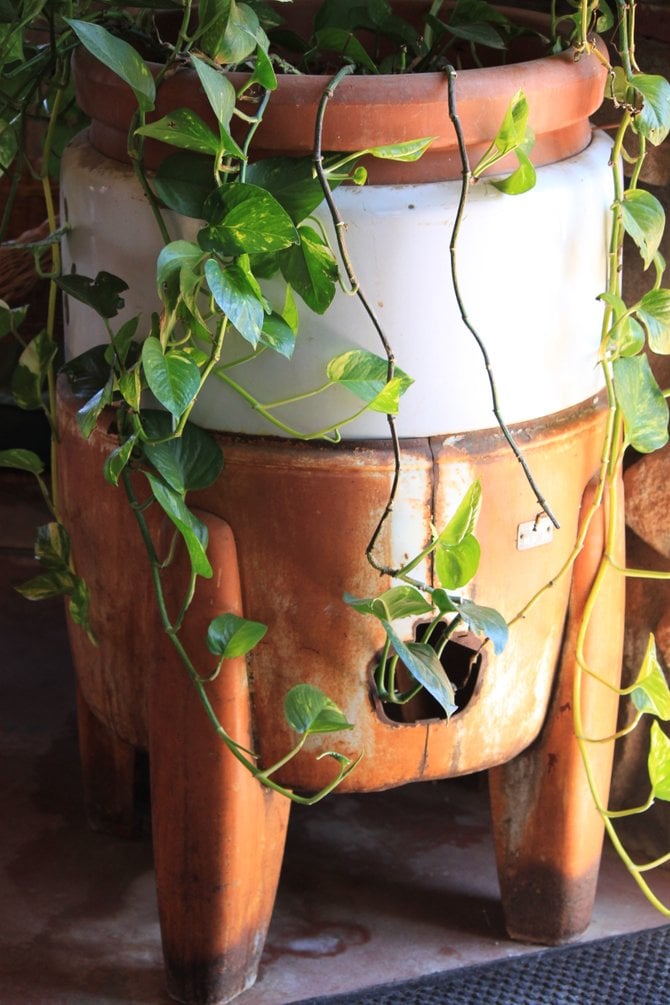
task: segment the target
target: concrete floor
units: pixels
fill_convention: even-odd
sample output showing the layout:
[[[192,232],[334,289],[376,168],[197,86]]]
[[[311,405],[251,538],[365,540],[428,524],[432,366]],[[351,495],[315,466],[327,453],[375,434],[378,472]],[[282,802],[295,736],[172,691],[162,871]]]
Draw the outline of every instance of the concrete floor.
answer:
[[[169,1001],[164,991],[149,834],[131,842],[90,831],[85,821],[80,793],[72,674],[60,601],[29,604],[10,588],[35,573],[30,551],[34,524],[43,517],[39,501],[25,480],[5,472],[0,479],[0,640],[0,1003],[8,1005],[156,1005]],[[334,796],[314,809],[294,809],[278,898],[257,984],[237,999],[238,1005],[289,1005],[307,997],[337,993],[538,950],[508,940],[504,932],[490,833],[484,777],[456,781],[424,784],[367,796]],[[583,940],[652,927],[664,921],[643,899],[610,849],[606,849],[593,921]],[[670,872],[660,876],[659,891],[670,902]]]

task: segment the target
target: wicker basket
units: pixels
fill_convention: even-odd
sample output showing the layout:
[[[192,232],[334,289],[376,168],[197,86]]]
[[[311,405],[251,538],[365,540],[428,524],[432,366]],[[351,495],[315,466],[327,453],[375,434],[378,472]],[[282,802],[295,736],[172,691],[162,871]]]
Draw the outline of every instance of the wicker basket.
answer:
[[[36,270],[33,252],[15,246],[0,246],[0,298],[12,306],[18,306],[26,303],[35,287],[41,280]],[[44,239],[49,233],[49,223],[45,220],[37,227],[24,231],[17,239],[17,243],[26,243]],[[47,247],[40,256],[40,267],[45,271],[49,270],[51,258],[51,250]]]

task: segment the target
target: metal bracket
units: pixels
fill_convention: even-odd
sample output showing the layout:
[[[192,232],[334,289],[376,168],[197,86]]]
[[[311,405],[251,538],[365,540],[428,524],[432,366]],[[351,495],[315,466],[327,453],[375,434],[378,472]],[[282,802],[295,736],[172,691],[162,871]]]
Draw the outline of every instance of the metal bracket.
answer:
[[[554,528],[552,522],[545,513],[541,513],[535,519],[519,524],[517,530],[517,550],[526,550],[541,546],[550,543],[553,539]]]

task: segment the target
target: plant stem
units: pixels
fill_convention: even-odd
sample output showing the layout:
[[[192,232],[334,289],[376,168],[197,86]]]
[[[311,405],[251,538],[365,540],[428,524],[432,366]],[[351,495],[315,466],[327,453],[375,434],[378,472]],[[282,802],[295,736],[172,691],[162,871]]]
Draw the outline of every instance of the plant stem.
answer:
[[[496,387],[489,355],[482,339],[468,317],[462,297],[460,289],[456,256],[458,240],[472,177],[461,125],[456,106],[455,94],[456,70],[452,65],[446,69],[448,80],[448,98],[449,116],[456,133],[462,168],[462,183],[459,203],[450,241],[451,277],[454,294],[462,321],[476,342],[483,359],[491,394],[492,410],[498,425],[519,463],[539,505],[557,529],[560,525],[536,484],[528,465],[501,415],[498,403]]]
[[[327,104],[343,78],[354,71],[354,66],[346,65],[335,75],[321,96],[317,112],[313,156],[314,165],[334,227],[339,251],[352,291],[356,294],[371,322],[383,347],[388,362],[387,373],[387,381],[392,380],[395,372],[395,356],[381,324],[371,305],[362,290],[349,256],[344,236],[346,225],[341,216],[334,200],[323,165],[322,146],[323,125]],[[379,519],[366,548],[366,558],[373,568],[382,573],[394,575],[395,571],[376,560],[374,552],[385,523],[392,513],[399,485],[401,465],[400,446],[394,415],[388,413],[387,418],[394,459],[394,472],[386,506]]]

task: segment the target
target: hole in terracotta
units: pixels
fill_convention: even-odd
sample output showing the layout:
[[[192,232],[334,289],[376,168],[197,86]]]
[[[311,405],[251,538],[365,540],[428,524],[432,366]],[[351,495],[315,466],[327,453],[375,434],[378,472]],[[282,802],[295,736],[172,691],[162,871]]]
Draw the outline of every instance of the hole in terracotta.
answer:
[[[465,708],[473,696],[479,677],[486,664],[486,653],[481,647],[483,641],[470,632],[456,632],[445,645],[440,661],[455,690],[455,700],[457,707],[456,715]],[[414,723],[426,720],[445,719],[446,715],[439,703],[424,689],[414,698],[402,706],[388,702],[383,703],[384,714],[392,721],[403,723]],[[398,686],[399,690],[411,688],[412,679],[404,666],[400,665],[398,669]],[[447,630],[446,625],[438,628],[431,638],[437,648]],[[421,642],[428,628],[428,624],[418,624],[415,629],[415,640]]]

